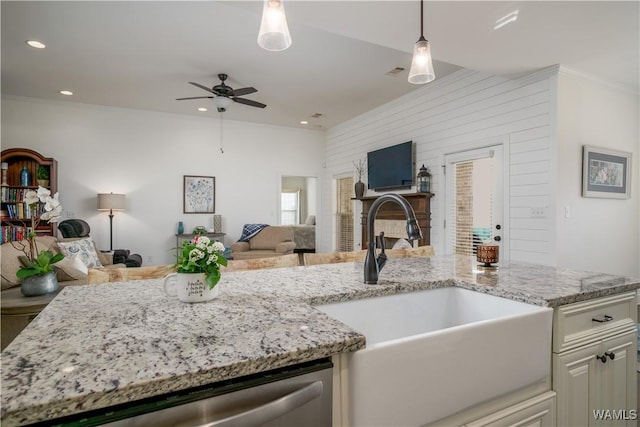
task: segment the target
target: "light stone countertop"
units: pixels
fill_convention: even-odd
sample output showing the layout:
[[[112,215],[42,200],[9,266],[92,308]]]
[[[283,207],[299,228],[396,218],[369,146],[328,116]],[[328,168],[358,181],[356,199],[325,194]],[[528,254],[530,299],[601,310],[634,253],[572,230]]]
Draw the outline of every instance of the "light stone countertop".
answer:
[[[280,269],[225,273],[220,283],[220,297],[207,303],[186,304],[162,293],[162,279],[66,287],[2,353],[1,418],[3,426],[19,425],[50,419],[277,368],[359,349],[365,346],[364,336],[315,309],[313,305],[438,287],[457,286],[538,305],[556,306],[640,288],[640,280],[597,273],[579,272],[521,263],[501,263],[496,269],[484,269],[468,257],[390,259],[381,273],[378,286],[363,284],[363,263],[349,263]]]

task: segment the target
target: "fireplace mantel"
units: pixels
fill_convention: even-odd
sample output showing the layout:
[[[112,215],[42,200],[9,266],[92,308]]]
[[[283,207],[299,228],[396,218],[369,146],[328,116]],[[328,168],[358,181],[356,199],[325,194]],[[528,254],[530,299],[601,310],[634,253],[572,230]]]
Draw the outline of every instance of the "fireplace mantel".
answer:
[[[399,195],[406,199],[412,207],[415,213],[417,221],[422,233],[422,238],[418,242],[418,246],[430,245],[430,223],[431,219],[430,206],[430,199],[435,195],[432,193],[408,193]],[[392,202],[382,204],[376,216],[376,219],[395,220],[405,220],[405,216],[400,206]],[[362,233],[362,248],[367,249],[367,219],[369,210],[373,202],[380,196],[369,196],[356,199],[362,201],[362,213],[361,217]]]

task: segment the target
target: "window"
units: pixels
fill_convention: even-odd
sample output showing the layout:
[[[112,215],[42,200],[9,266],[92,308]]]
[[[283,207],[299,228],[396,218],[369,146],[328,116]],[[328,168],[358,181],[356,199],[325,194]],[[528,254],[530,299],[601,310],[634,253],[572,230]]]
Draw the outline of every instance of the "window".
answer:
[[[336,232],[336,251],[353,251],[353,237],[354,231],[353,226],[354,222],[351,195],[353,191],[354,185],[352,177],[347,177],[337,179],[337,193]]]
[[[445,237],[446,241],[445,253],[450,254],[475,255],[478,245],[488,243],[502,245],[503,228],[502,197],[503,187],[502,150],[502,146],[494,146],[482,149],[478,149],[447,155],[446,160],[447,213]],[[501,250],[501,255],[507,255],[507,251]]]
[[[281,225],[295,225],[300,223],[299,216],[300,207],[299,200],[299,190],[293,191],[283,191],[281,194]]]

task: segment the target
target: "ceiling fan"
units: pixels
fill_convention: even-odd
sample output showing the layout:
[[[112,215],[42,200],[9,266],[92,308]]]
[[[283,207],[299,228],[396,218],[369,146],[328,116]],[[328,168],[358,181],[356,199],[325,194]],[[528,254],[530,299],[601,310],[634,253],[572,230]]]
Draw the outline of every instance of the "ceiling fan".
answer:
[[[221,73],[217,75],[221,82],[221,83],[210,88],[194,82],[188,82],[191,84],[213,94],[214,96],[206,96],[179,98],[175,100],[208,99],[213,99],[217,107],[218,112],[225,112],[231,101],[259,108],[265,108],[266,104],[239,97],[241,96],[257,92],[257,88],[249,87],[234,89],[224,83],[228,76],[227,74]]]

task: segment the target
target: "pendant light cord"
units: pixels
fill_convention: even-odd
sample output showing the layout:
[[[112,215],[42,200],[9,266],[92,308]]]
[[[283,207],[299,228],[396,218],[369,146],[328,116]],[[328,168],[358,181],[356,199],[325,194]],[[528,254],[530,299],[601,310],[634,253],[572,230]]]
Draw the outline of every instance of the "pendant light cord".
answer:
[[[424,37],[423,24],[424,26],[423,9],[423,0],[421,0],[420,9],[420,22],[421,34],[421,38],[423,38]]]

